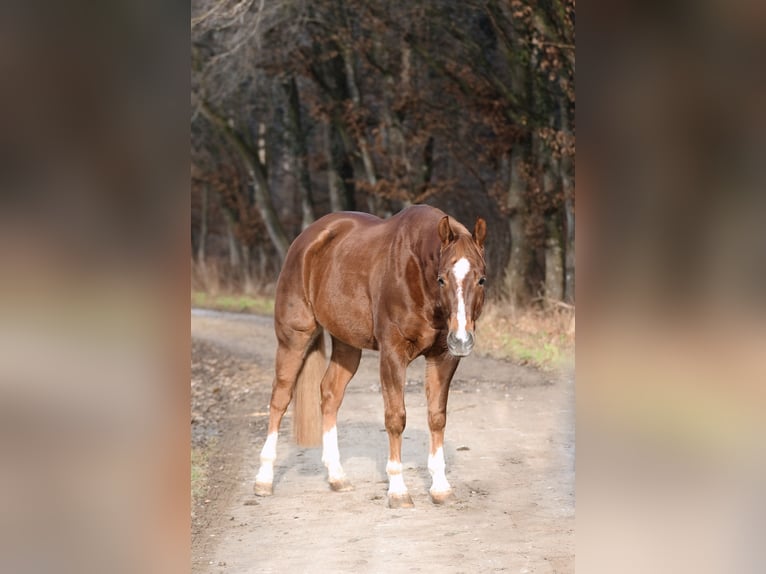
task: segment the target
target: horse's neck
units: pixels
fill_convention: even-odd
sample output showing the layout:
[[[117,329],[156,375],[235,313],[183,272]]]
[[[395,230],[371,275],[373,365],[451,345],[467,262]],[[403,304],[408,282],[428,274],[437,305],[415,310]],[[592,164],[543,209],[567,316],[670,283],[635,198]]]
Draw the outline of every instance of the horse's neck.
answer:
[[[427,285],[435,284],[435,280],[438,272],[440,257],[440,251],[441,247],[437,237],[433,239],[423,239],[417,244],[416,249],[425,280]]]
[[[424,288],[427,295],[426,299],[429,303],[428,308],[426,310],[434,323],[440,323],[443,319],[443,311],[440,306],[439,288],[436,279],[437,279],[440,259],[441,243],[435,235],[433,240],[422,240],[419,244],[418,254],[420,262]]]

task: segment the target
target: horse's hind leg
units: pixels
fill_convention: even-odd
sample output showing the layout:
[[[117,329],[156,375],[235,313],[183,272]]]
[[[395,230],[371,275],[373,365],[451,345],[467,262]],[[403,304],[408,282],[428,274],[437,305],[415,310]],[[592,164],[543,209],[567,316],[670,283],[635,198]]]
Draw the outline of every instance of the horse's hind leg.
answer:
[[[272,494],[273,484],[273,465],[276,458],[276,450],[279,427],[286,410],[291,400],[294,388],[305,357],[306,352],[312,342],[317,329],[305,330],[281,329],[276,356],[276,373],[270,401],[268,435],[260,455],[260,467],[255,480],[254,490],[256,495],[265,496]]]
[[[346,344],[333,337],[330,363],[321,383],[323,426],[323,449],[322,460],[328,471],[328,482],[333,491],[347,491],[353,488],[350,482],[346,477],[341,465],[337,439],[337,413],[343,399],[346,387],[358,368],[361,355],[361,350]]]

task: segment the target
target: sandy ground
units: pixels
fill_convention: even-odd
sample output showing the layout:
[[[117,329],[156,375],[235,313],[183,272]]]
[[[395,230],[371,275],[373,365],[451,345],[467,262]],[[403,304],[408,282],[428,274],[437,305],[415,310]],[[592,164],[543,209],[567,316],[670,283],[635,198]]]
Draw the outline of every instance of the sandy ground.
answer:
[[[193,389],[211,399],[193,414],[193,437],[205,443],[207,433],[216,437],[210,452],[210,478],[207,491],[193,510],[192,559],[194,573],[392,572],[518,572],[561,573],[574,571],[574,384],[571,377],[549,374],[474,355],[462,360],[451,386],[445,442],[447,475],[459,500],[451,506],[434,506],[427,497],[430,479],[427,469],[428,441],[422,360],[415,361],[409,369],[406,389],[407,423],[403,447],[404,478],[415,503],[415,509],[391,510],[386,507],[386,473],[387,442],[377,370],[377,353],[365,353],[359,371],[349,386],[338,419],[341,461],[356,490],[336,494],[327,487],[320,449],[301,449],[290,442],[290,414],[284,419],[275,468],[274,496],[266,498],[253,497],[252,487],[265,434],[275,343],[271,319],[194,310],[191,320],[193,344]]]

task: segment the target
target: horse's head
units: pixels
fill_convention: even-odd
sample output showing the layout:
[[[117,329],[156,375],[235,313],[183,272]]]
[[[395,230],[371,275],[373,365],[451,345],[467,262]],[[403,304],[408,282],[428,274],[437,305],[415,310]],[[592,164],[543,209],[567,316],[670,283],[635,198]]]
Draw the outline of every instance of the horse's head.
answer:
[[[481,312],[484,301],[485,268],[484,253],[484,242],[486,235],[486,222],[481,218],[477,218],[473,235],[469,235],[464,231],[460,232],[451,226],[448,215],[439,221],[438,231],[441,242],[441,249],[437,280],[442,306],[449,312],[447,344],[450,354],[459,357],[469,355],[474,345],[474,325]]]

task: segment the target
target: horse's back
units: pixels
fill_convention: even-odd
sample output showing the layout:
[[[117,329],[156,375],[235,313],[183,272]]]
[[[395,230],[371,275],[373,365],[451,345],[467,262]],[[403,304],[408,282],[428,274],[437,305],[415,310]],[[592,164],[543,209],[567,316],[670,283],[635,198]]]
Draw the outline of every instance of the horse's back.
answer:
[[[359,272],[365,275],[371,265],[384,263],[394,248],[394,243],[404,236],[415,236],[425,229],[435,226],[445,214],[436,208],[424,205],[412,206],[385,220],[367,213],[357,212],[336,212],[323,216],[304,230],[291,245],[280,277],[289,277],[291,282],[329,267],[343,266],[346,274]]]
[[[322,217],[307,228],[298,236],[290,247],[281,274],[294,279],[308,275],[319,269],[329,260],[348,257],[354,254],[355,250],[349,248],[349,238],[354,246],[369,244],[371,237],[375,235],[372,231],[384,221],[368,213],[350,212],[335,212]]]

